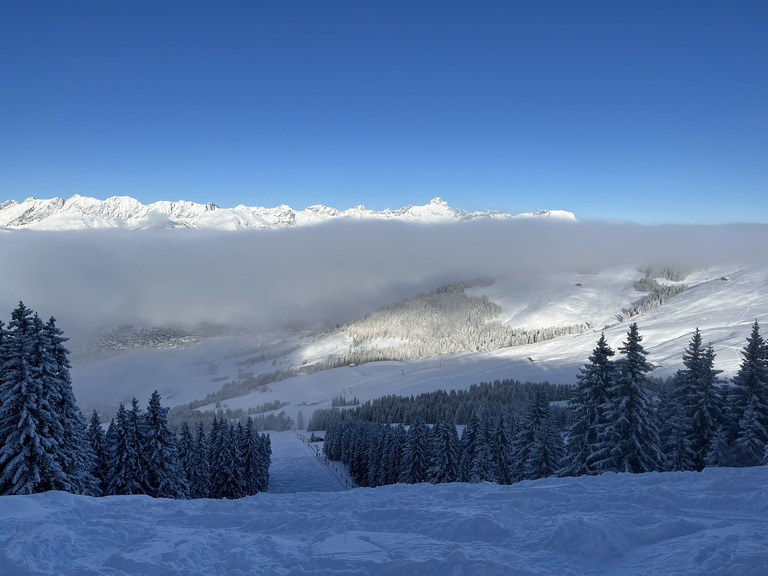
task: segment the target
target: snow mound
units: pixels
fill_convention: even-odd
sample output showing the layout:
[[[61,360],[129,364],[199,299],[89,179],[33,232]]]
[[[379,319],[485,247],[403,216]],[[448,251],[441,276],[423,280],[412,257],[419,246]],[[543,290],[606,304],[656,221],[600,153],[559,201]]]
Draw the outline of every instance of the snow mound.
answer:
[[[360,574],[379,575],[568,574],[727,574],[762,575],[768,573],[768,467],[746,469],[706,469],[700,473],[605,474],[598,477],[549,479],[506,486],[490,484],[400,485],[335,492],[309,492],[290,494],[263,494],[235,501],[169,501],[137,496],[93,498],[54,492],[29,496],[0,497],[0,574],[246,574],[305,575]]]

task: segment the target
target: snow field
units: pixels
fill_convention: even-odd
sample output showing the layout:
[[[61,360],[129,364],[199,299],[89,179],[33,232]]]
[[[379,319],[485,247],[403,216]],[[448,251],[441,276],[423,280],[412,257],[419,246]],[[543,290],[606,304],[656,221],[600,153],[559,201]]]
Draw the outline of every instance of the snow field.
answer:
[[[768,467],[741,469],[710,468],[698,473],[605,474],[597,477],[548,479],[505,486],[490,484],[400,485],[336,492],[306,492],[291,494],[261,494],[235,501],[188,501],[156,500],[142,496],[93,498],[53,492],[29,496],[0,497],[0,573],[17,575],[218,574],[330,575],[334,574],[401,575],[490,575],[711,574],[755,576],[768,574]]]

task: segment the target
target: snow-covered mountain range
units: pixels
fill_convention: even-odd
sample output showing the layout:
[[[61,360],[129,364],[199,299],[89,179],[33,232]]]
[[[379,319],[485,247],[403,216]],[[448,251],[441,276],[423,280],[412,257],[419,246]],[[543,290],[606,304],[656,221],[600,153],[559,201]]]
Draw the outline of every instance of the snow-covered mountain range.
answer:
[[[57,198],[47,199],[28,198],[22,202],[10,200],[0,204],[0,229],[73,230],[121,228],[130,230],[151,229],[204,229],[215,230],[274,229],[315,224],[337,219],[362,220],[392,220],[429,223],[487,219],[500,220],[516,218],[535,218],[575,220],[574,213],[561,210],[540,210],[535,213],[525,213],[514,216],[500,211],[470,212],[452,208],[440,198],[435,198],[426,205],[376,211],[367,209],[362,205],[344,211],[321,205],[314,205],[301,210],[295,210],[286,205],[270,208],[239,205],[233,208],[221,208],[213,203],[203,204],[184,201],[160,201],[145,205],[132,197],[116,196],[103,200],[76,195],[68,199]]]

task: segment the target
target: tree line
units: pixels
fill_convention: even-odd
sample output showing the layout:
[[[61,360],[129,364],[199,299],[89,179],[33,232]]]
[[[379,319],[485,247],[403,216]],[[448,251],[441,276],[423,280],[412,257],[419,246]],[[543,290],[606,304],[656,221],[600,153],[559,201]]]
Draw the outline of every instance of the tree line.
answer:
[[[508,422],[521,418],[537,392],[551,402],[564,402],[572,396],[572,386],[560,384],[521,382],[513,379],[505,379],[471,385],[467,390],[439,390],[408,396],[390,395],[367,401],[353,408],[315,409],[307,426],[308,431],[326,430],[337,421],[355,419],[383,423],[400,423],[408,425],[420,417],[426,424],[435,424],[440,421],[446,421],[461,425],[467,425],[474,413],[481,413],[486,417],[495,418],[503,414]],[[564,408],[554,405],[553,411],[558,422],[565,424]]]
[[[271,450],[269,436],[257,433],[252,419],[235,425],[214,418],[209,435],[200,425],[194,438],[187,424],[183,424],[178,436],[168,423],[167,408],[162,407],[159,393],[152,393],[146,412],[142,412],[135,398],[129,410],[122,404],[105,433],[95,411],[88,426],[77,404],[72,388],[66,340],[53,317],[44,322],[20,301],[7,327],[0,321],[0,494],[28,494],[50,490],[59,490],[96,496],[112,494],[145,494],[156,497],[183,498],[235,498],[267,490]]]
[[[621,358],[613,360],[614,353],[603,334],[580,373],[574,393],[567,405],[570,423],[565,430],[559,428],[548,398],[540,391],[535,393],[523,418],[489,417],[487,411],[477,409],[460,435],[452,420],[440,420],[430,427],[421,414],[416,416],[409,427],[354,419],[341,419],[331,424],[325,435],[324,451],[329,458],[345,462],[358,486],[374,486],[399,482],[473,482],[490,481],[504,484],[556,475],[575,476],[607,472],[631,472],[700,470],[707,466],[750,466],[768,464],[768,347],[756,321],[742,353],[741,367],[730,383],[721,381],[714,366],[715,355],[711,346],[703,347],[701,334],[697,328],[683,355],[683,367],[657,397],[648,390],[650,369],[637,324],[632,324],[620,349]]]

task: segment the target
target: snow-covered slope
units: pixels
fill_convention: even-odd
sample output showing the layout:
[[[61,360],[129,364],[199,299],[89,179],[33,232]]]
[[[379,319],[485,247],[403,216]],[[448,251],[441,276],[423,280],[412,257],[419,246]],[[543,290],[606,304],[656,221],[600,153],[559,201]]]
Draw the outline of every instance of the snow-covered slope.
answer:
[[[133,230],[186,228],[220,230],[259,229],[271,229],[314,224],[334,219],[380,219],[428,223],[484,219],[537,218],[567,220],[576,220],[572,213],[560,210],[545,210],[513,216],[499,211],[469,212],[451,208],[439,197],[424,206],[409,206],[396,210],[388,209],[378,212],[360,206],[343,211],[320,205],[314,205],[299,211],[284,205],[273,208],[239,206],[232,208],[220,208],[213,203],[201,204],[183,201],[174,202],[162,201],[144,205],[129,197],[112,197],[103,201],[77,195],[66,200],[60,198],[46,199],[29,198],[20,203],[12,200],[0,204],[0,229],[26,228],[40,230],[70,230],[120,228]]]
[[[768,573],[768,467],[743,469],[708,468],[699,473],[605,474],[601,476],[526,481],[510,486],[490,484],[397,485],[348,491],[258,495],[236,501],[172,501],[139,496],[112,496],[99,499],[54,492],[29,496],[0,496],[0,573],[11,575],[151,574],[158,575],[306,575],[356,574],[379,575],[625,575],[676,574],[680,576],[710,574],[760,576]]]
[[[642,273],[630,267],[615,267],[591,274],[572,272],[552,273],[524,286],[507,277],[492,285],[470,289],[471,293],[484,294],[502,305],[501,320],[514,327],[559,326],[588,321],[592,327],[586,332],[528,345],[415,360],[375,362],[298,375],[270,383],[241,396],[222,399],[222,407],[247,409],[277,400],[290,403],[282,409],[295,420],[300,410],[306,422],[315,408],[329,407],[334,396],[358,397],[362,401],[390,394],[410,395],[440,389],[464,389],[475,383],[506,379],[537,382],[573,383],[603,330],[610,345],[616,350],[625,338],[629,322],[619,320],[619,313],[642,295],[634,290],[634,282],[642,277]],[[299,370],[345,353],[353,343],[341,332],[318,338],[302,338],[266,353],[264,347],[244,337],[222,338],[202,342],[181,351],[136,350],[110,357],[73,356],[73,375],[75,390],[82,407],[87,408],[92,404],[115,404],[134,395],[143,400],[159,388],[167,405],[174,406],[205,398],[208,393],[218,391],[223,384],[278,371]],[[715,364],[728,378],[735,373],[741,360],[740,354],[755,319],[768,319],[768,268],[712,268],[699,270],[685,279],[690,288],[656,309],[631,318],[638,323],[649,360],[657,366],[652,375],[667,378],[681,367],[681,356],[696,326],[701,330],[705,343],[713,343],[716,354]],[[392,345],[390,341],[363,342],[362,347]]]

